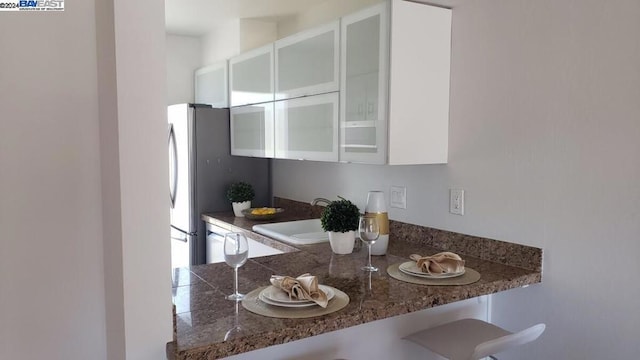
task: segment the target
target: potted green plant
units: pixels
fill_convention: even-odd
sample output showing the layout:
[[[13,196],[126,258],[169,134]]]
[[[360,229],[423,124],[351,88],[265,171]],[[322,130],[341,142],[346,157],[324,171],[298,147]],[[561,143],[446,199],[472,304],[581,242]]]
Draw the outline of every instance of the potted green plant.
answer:
[[[238,217],[244,217],[241,210],[247,209],[251,207],[251,201],[255,197],[255,193],[253,188],[251,184],[244,182],[237,182],[231,184],[228,189],[226,194],[228,199],[232,204],[234,213]]]
[[[341,198],[338,201],[333,201],[326,206],[321,215],[321,224],[323,229],[328,232],[331,247],[333,252],[337,254],[350,254],[353,250],[355,242],[355,231],[357,230],[360,213],[358,207],[348,200]]]

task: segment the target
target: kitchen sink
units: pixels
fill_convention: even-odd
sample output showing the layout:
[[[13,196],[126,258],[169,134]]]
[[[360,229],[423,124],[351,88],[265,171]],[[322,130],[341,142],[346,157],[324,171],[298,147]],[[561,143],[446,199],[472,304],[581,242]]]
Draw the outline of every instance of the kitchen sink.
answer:
[[[306,245],[327,242],[329,240],[327,232],[322,229],[320,219],[310,219],[304,220],[255,225],[252,227],[253,231],[272,238],[295,245]]]

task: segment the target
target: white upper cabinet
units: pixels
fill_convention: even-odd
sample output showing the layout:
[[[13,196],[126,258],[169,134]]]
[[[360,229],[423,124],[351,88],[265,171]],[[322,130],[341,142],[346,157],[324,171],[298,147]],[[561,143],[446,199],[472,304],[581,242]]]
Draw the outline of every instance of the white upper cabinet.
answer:
[[[230,78],[229,84],[230,100],[231,106],[237,106],[267,102],[274,100],[274,61],[273,44],[269,44],[240,55],[229,60]]]
[[[451,45],[451,10],[403,0],[390,0],[343,17],[338,21],[293,35],[229,60],[229,75],[232,139],[232,154],[237,155],[377,164],[430,164],[447,163],[448,157],[449,97]]]
[[[274,106],[273,102],[238,107],[230,108],[231,155],[272,158],[274,154],[274,115],[273,110]]]
[[[329,24],[293,35],[275,42],[275,73],[276,77],[275,86],[275,99],[278,100],[337,91],[339,87],[339,21],[335,21]]]
[[[423,164],[446,163],[448,154],[449,85],[451,42],[451,10],[400,0],[392,0],[341,18],[341,65],[340,94],[341,98],[340,131],[340,161],[379,164]]]
[[[228,97],[228,75],[227,60],[201,68],[195,71],[194,84],[195,103],[200,104],[209,104],[217,108],[225,108],[229,106]]]
[[[338,161],[338,107],[339,99],[338,92],[279,101],[275,101],[275,157],[280,158],[325,161]]]

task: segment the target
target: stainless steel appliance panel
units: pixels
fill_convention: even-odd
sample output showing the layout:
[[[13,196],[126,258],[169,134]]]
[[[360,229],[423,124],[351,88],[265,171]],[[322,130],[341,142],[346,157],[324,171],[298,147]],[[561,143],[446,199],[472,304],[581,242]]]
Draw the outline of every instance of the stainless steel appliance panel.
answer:
[[[230,129],[229,110],[212,108],[207,105],[189,104],[169,105],[169,152],[170,162],[173,156],[176,163],[170,163],[170,194],[173,206],[171,212],[171,223],[173,227],[183,231],[192,238],[190,263],[194,265],[206,263],[206,235],[205,224],[200,218],[202,213],[225,211],[231,211],[231,205],[226,198],[226,190],[231,183],[237,181],[244,181],[252,184],[257,195],[252,204],[254,206],[271,206],[271,164],[269,159],[232,156],[230,152]],[[171,144],[172,124],[175,141],[175,150]]]

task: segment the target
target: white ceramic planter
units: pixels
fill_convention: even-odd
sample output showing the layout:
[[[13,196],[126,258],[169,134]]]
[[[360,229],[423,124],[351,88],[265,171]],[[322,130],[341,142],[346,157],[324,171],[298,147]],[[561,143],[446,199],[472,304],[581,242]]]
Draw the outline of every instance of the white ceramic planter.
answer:
[[[352,254],[355,242],[355,231],[350,231],[348,232],[328,232],[330,245],[333,252],[337,254]]]
[[[244,217],[244,214],[242,214],[242,210],[251,208],[251,201],[249,200],[250,201],[240,202],[233,202],[232,205],[234,213],[236,217]]]

